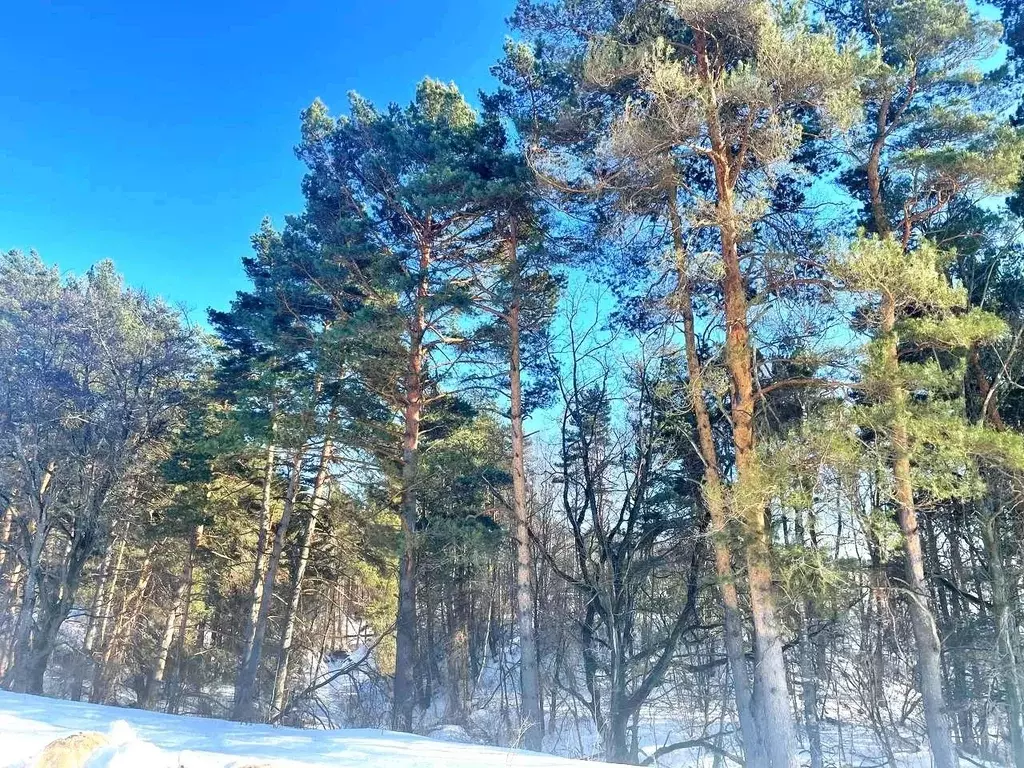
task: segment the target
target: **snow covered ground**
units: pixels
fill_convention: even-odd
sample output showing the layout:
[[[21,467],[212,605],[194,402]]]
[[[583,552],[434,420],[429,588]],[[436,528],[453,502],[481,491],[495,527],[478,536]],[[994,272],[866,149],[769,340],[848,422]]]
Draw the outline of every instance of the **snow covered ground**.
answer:
[[[219,720],[179,716],[0,692],[0,766],[11,768],[34,765],[32,758],[50,741],[81,731],[96,731],[110,735],[112,744],[90,762],[89,768],[292,768],[303,766],[330,766],[334,768],[567,768],[601,765],[506,749],[452,743],[376,730],[306,730],[256,725],[245,725]]]

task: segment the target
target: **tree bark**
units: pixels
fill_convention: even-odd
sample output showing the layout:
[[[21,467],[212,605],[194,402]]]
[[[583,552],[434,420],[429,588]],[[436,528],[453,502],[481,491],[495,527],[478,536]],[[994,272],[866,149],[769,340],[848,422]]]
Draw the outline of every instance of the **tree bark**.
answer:
[[[875,131],[865,169],[868,189],[871,218],[877,234],[882,238],[891,232],[891,227],[885,210],[882,192],[881,165],[881,157],[888,131],[888,114],[891,102],[889,97],[885,97],[879,105],[876,120]]]
[[[815,613],[815,606],[810,599],[797,598],[797,609],[799,624],[798,644],[804,728],[806,733],[810,758],[810,768],[823,768],[824,762],[819,721],[817,712],[818,704],[818,672],[815,668],[815,657],[812,639],[810,635],[810,622]],[[800,547],[816,546],[812,516],[810,542],[806,538],[802,511],[797,510],[794,523],[797,542]]]
[[[739,255],[735,208],[730,181],[731,173],[725,161],[717,160],[716,167],[719,224],[724,268],[723,290],[725,309],[725,361],[731,384],[730,407],[735,466],[737,479],[733,499],[745,528],[745,548],[751,608],[755,633],[755,667],[757,678],[760,732],[768,767],[789,768],[796,765],[792,714],[790,710],[781,632],[774,595],[770,537],[765,524],[764,507],[758,502],[760,479],[759,462],[755,452],[753,355],[749,339],[746,288]],[[724,146],[720,157],[726,157]]]
[[[52,459],[44,470],[34,499],[35,519],[30,530],[30,541],[20,609],[13,634],[10,668],[6,672],[4,683],[10,690],[21,692],[32,692],[33,683],[28,668],[32,651],[31,642],[36,618],[35,614],[39,591],[39,582],[43,551],[50,527],[49,510],[49,495],[56,464]],[[41,679],[39,686],[41,693]]]
[[[96,671],[90,700],[95,703],[102,703],[109,700],[111,691],[118,681],[122,670],[119,663],[122,656],[124,645],[132,630],[143,607],[152,573],[152,555],[156,545],[152,545],[139,568],[139,576],[135,586],[129,589],[127,583],[117,615],[113,617],[113,626],[106,640],[103,654]]]
[[[250,602],[244,631],[241,658],[248,658],[252,653],[252,646],[254,641],[258,616],[260,608],[266,567],[267,545],[271,526],[273,481],[275,469],[276,449],[272,441],[267,446],[262,484],[261,504],[254,564],[249,588]]]
[[[96,641],[100,618],[104,611],[104,602],[107,591],[107,585],[112,573],[115,547],[108,547],[105,552],[98,571],[100,578],[89,613],[83,646],[84,658],[75,673],[76,677],[74,682],[71,696],[73,700],[80,700],[83,692],[84,680],[86,668],[93,660],[93,655],[96,645]]]
[[[13,522],[15,514],[15,508],[13,504],[8,504],[4,513],[2,525],[0,525],[0,574],[4,573],[3,572],[10,546]]]
[[[26,661],[14,670],[22,684],[25,692],[42,695],[45,672],[57,643],[59,631],[73,606],[86,561],[91,556],[96,533],[95,515],[91,514],[78,521],[71,538],[67,542],[60,561],[63,565],[56,589],[46,595],[46,599],[38,604],[38,612]]]
[[[720,235],[724,274],[722,282],[725,323],[725,364],[731,384],[730,410],[736,479],[732,496],[732,508],[744,524],[748,585],[754,629],[755,647],[756,702],[760,715],[759,724],[766,765],[770,768],[789,768],[796,765],[793,717],[790,709],[781,631],[774,599],[770,536],[765,524],[764,506],[759,503],[760,469],[755,450],[754,413],[754,365],[747,314],[747,288],[740,258],[734,189],[746,158],[740,155],[723,133],[717,89],[718,73],[713,72],[706,31],[697,29],[694,36],[698,74],[705,89],[705,110],[715,183],[716,224]]]
[[[520,651],[521,723],[522,744],[526,749],[540,750],[542,746],[543,730],[538,649],[534,622],[533,565],[530,545],[525,462],[525,434],[524,429],[521,378],[521,285],[516,241],[514,235],[509,245],[510,257],[514,273],[513,296],[507,319],[510,336],[509,343],[510,410],[511,423],[513,506],[516,563],[515,576],[515,609]]]
[[[273,595],[273,590],[290,522],[301,483],[302,466],[304,455],[304,445],[295,448],[290,468],[288,485],[281,518],[278,523],[271,551],[268,558],[262,586],[258,612],[249,653],[242,659],[236,680],[232,714],[232,719],[249,723],[257,718],[257,681],[262,654],[262,647],[266,632]]]
[[[94,637],[92,650],[106,647],[108,625],[113,617],[113,603],[117,588],[118,577],[123,568],[126,548],[126,541],[129,527],[127,524],[117,547],[117,556],[107,578],[102,581],[105,588],[101,594],[98,609],[98,622]],[[96,692],[91,692],[90,701],[96,702],[92,694]],[[98,671],[102,664],[97,667]]]
[[[998,661],[996,667],[1000,670],[1006,701],[1008,727],[1012,760],[1015,768],[1024,768],[1024,677],[1021,673],[1021,663],[1018,646],[1019,629],[1010,605],[1009,594],[1009,584],[1003,559],[998,506],[981,521],[983,541],[988,559],[992,590],[992,599],[996,622]]]
[[[699,448],[704,467],[703,499],[711,521],[711,537],[716,572],[723,609],[724,641],[727,660],[732,679],[743,748],[748,762],[753,765],[763,764],[765,759],[757,722],[754,716],[752,697],[745,658],[742,616],[735,581],[729,542],[729,519],[710,417],[705,399],[703,380],[703,367],[698,354],[693,303],[688,273],[687,254],[676,198],[677,191],[673,188],[669,190],[668,206],[677,276],[677,292],[678,310],[683,323],[690,399],[694,414]]]
[[[185,589],[179,614],[178,638],[174,676],[167,686],[167,712],[177,712],[187,662],[186,651],[188,625],[194,585],[194,572],[197,552],[203,537],[205,525],[199,524],[194,530],[183,577],[183,582]]]
[[[327,483],[330,465],[333,455],[333,444],[329,435],[324,440],[312,491],[309,515],[303,535],[296,571],[293,576],[291,593],[283,627],[281,643],[278,656],[272,705],[272,714],[278,714],[284,710],[286,687],[296,617],[301,597],[303,582],[309,559],[311,547],[320,514],[327,501]],[[333,422],[333,414],[328,423]]]
[[[145,691],[145,695],[141,697],[138,703],[141,708],[148,708],[154,694],[163,687],[170,650],[173,644],[176,625],[180,616],[187,587],[187,583],[183,577],[174,590],[171,605],[167,612],[152,676],[148,682]]]
[[[412,732],[415,697],[414,677],[417,629],[416,615],[418,490],[419,438],[423,406],[423,366],[425,354],[424,337],[426,330],[426,303],[429,295],[428,272],[431,262],[431,249],[425,243],[420,248],[419,272],[414,313],[409,325],[409,344],[405,376],[404,426],[401,479],[401,521],[403,544],[399,567],[398,613],[396,623],[396,663],[393,694],[392,729]]]
[[[941,648],[934,615],[930,606],[928,586],[925,576],[923,551],[913,493],[909,439],[905,408],[909,394],[898,386],[892,397],[898,410],[891,427],[892,465],[899,525],[901,529],[906,560],[907,600],[917,652],[917,671],[931,752],[936,768],[956,768],[958,761],[951,736],[942,684]],[[885,340],[883,352],[888,370],[896,371],[898,367],[898,343],[895,333],[896,311],[891,299],[884,297],[882,305],[881,331]]]

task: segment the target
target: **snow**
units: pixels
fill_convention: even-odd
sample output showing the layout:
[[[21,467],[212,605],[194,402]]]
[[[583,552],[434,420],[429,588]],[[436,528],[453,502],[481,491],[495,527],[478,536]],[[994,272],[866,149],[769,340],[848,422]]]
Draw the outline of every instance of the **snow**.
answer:
[[[33,767],[33,758],[50,741],[82,731],[97,731],[108,735],[111,744],[96,752],[87,764],[89,768],[297,768],[301,766],[330,766],[334,768],[570,768],[585,765],[581,762],[522,751],[444,742],[422,737],[377,730],[306,730],[258,725],[245,725],[220,720],[168,715],[147,711],[94,705],[26,695],[0,692],[0,766],[7,768]],[[589,762],[591,768],[604,764]]]

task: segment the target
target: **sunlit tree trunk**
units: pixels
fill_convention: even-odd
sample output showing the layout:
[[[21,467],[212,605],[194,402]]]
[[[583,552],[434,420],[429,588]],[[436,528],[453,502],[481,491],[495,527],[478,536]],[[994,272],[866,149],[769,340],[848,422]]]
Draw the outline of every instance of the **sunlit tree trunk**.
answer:
[[[426,331],[426,303],[429,295],[428,274],[431,262],[431,251],[426,243],[420,249],[419,270],[415,310],[409,326],[409,344],[406,361],[404,419],[401,483],[401,519],[403,546],[399,564],[398,613],[396,623],[396,664],[393,693],[392,728],[407,732],[412,730],[415,692],[414,680],[416,657],[417,620],[416,616],[418,489],[419,441],[423,406],[423,367],[425,355],[424,338]]]
[[[0,528],[0,574],[2,574],[7,560],[8,551],[11,547],[11,538],[13,522],[15,514],[15,508],[13,504],[8,504],[5,510]]]
[[[276,449],[271,440],[266,450],[261,492],[257,541],[255,552],[255,557],[249,590],[249,609],[246,615],[246,623],[243,634],[242,658],[246,660],[252,653],[252,646],[255,638],[256,626],[260,608],[266,569],[267,547],[271,525],[273,489],[273,481],[275,472]]]
[[[732,496],[734,511],[743,520],[748,581],[755,642],[755,673],[760,731],[767,765],[771,768],[789,768],[796,764],[792,713],[790,709],[781,631],[773,590],[770,533],[766,528],[764,506],[758,502],[761,480],[759,463],[755,449],[754,412],[754,367],[747,313],[747,287],[740,258],[734,189],[744,158],[736,158],[722,133],[716,79],[708,53],[706,33],[696,30],[695,44],[699,74],[706,93],[706,112],[715,182],[717,225],[720,234],[723,275],[722,283],[725,327],[725,366],[731,382],[730,409],[736,478]]]
[[[251,721],[257,718],[257,680],[262,656],[262,652],[273,596],[273,589],[284,548],[285,541],[301,483],[304,446],[295,447],[289,470],[289,480],[281,518],[278,523],[266,568],[253,638],[249,654],[243,658],[236,681],[232,715],[234,720]]]
[[[124,647],[132,631],[143,608],[152,574],[152,556],[155,546],[146,553],[138,571],[138,577],[133,587],[126,583],[119,609],[113,617],[113,625],[104,645],[103,653],[98,665],[91,694],[91,701],[103,703],[110,700],[112,690],[120,678]]]
[[[42,474],[34,502],[35,518],[29,528],[30,540],[22,590],[22,597],[12,640],[11,664],[5,675],[4,685],[14,691],[25,692],[34,687],[29,668],[32,649],[31,644],[35,620],[36,607],[39,594],[39,582],[43,551],[50,526],[49,513],[49,499],[50,487],[57,464],[51,460]]]
[[[705,397],[702,372],[703,368],[698,353],[692,296],[689,281],[686,250],[676,198],[677,191],[672,187],[669,191],[669,212],[676,266],[678,311],[683,322],[690,401],[693,409],[701,458],[704,465],[704,481],[703,498],[709,514],[716,575],[722,602],[725,650],[733,685],[744,751],[748,760],[754,764],[764,761],[761,740],[753,710],[753,704],[745,658],[742,617],[729,544],[729,521],[713,432]]]
[[[514,521],[516,563],[515,578],[515,608],[520,650],[521,715],[522,741],[524,747],[533,750],[541,750],[543,735],[543,718],[541,710],[539,659],[534,621],[533,565],[529,533],[525,460],[526,439],[524,431],[521,374],[521,343],[520,339],[521,287],[516,243],[514,238],[509,247],[514,272],[513,298],[507,319],[510,334],[509,349],[510,401],[512,452],[513,513]]]
[[[898,401],[893,404],[902,411],[895,415],[891,427],[892,468],[895,486],[895,498],[906,560],[906,594],[917,654],[917,671],[931,752],[937,768],[956,768],[958,761],[951,736],[942,684],[941,648],[935,618],[930,605],[928,586],[925,577],[923,550],[913,492],[908,428],[904,408],[908,393],[898,387],[892,396]],[[898,353],[895,326],[896,314],[891,299],[884,296],[881,311],[881,332],[885,340],[883,350],[887,370],[897,371],[898,367]]]
[[[285,703],[286,688],[295,623],[302,592],[304,578],[320,514],[327,501],[327,483],[333,452],[333,444],[330,437],[325,437],[321,452],[317,473],[314,479],[309,514],[303,534],[296,570],[292,580],[291,593],[282,631],[282,638],[278,656],[272,705],[272,714],[282,713]],[[333,421],[333,415],[328,421],[329,426]]]
[[[198,548],[203,539],[204,525],[197,525],[194,531],[182,579],[185,589],[179,613],[178,637],[174,678],[167,683],[167,712],[177,712],[188,662],[187,653],[188,627],[191,609],[197,553]]]

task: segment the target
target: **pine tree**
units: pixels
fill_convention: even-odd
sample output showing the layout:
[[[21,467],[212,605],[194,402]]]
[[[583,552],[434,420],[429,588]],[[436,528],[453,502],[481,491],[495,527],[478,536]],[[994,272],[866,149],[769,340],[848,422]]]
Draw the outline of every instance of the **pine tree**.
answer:
[[[399,488],[403,545],[399,574],[399,595],[393,727],[411,731],[413,720],[417,632],[416,609],[421,427],[427,408],[446,395],[430,396],[430,383],[444,377],[454,366],[438,357],[444,349],[458,351],[467,344],[458,320],[471,306],[467,277],[473,263],[477,235],[485,226],[491,199],[503,192],[503,179],[496,177],[490,160],[504,149],[505,135],[495,120],[482,122],[454,86],[427,79],[418,86],[415,101],[403,109],[394,104],[382,112],[356,94],[350,97],[349,115],[334,120],[319,101],[303,114],[303,140],[298,152],[309,168],[305,183],[308,221],[319,233],[323,256],[351,268],[354,284],[365,297],[366,309],[349,323],[348,334],[366,334],[364,345],[377,347],[377,389],[402,415]]]

